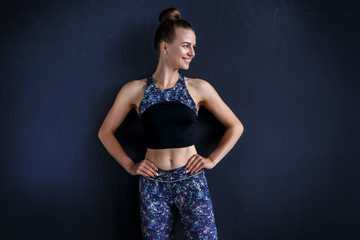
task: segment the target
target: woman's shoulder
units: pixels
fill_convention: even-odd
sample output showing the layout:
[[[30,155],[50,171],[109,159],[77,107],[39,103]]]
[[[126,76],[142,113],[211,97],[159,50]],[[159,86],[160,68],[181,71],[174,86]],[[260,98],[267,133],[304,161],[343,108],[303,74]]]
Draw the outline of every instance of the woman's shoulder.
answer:
[[[210,83],[206,80],[201,78],[194,78],[184,77],[186,83],[189,87],[194,88],[198,90],[204,89],[211,87],[212,87]]]
[[[146,78],[141,79],[131,80],[122,85],[122,86],[118,92],[118,95],[122,97],[128,99],[126,100],[132,103],[136,103],[138,100],[140,96],[142,96],[145,90],[146,86]]]
[[[144,90],[146,88],[147,78],[141,78],[143,79],[139,79],[131,80],[125,83],[121,88],[121,89],[125,89],[127,91],[135,92]]]

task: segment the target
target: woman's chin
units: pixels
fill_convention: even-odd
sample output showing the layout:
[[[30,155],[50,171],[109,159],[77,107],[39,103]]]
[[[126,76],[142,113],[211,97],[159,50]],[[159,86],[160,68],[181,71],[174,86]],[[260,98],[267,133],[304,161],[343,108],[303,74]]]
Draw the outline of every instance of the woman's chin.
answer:
[[[189,65],[183,65],[182,69],[186,69],[185,70],[189,69]]]

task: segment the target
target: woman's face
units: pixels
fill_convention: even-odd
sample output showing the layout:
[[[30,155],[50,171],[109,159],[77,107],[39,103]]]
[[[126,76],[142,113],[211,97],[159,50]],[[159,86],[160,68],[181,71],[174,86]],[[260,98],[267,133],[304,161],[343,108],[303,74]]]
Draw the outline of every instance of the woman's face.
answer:
[[[168,54],[165,59],[171,66],[175,68],[188,69],[191,61],[195,56],[194,46],[196,48],[196,37],[194,31],[188,29],[180,28],[175,29],[176,36],[174,42],[170,44],[167,44],[167,49]]]

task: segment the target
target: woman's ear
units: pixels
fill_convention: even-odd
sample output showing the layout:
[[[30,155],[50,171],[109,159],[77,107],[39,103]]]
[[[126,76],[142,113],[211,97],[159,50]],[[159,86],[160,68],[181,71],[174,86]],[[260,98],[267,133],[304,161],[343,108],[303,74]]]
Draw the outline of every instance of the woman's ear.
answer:
[[[166,52],[167,50],[167,44],[164,40],[163,42],[161,42],[160,48],[161,52]]]

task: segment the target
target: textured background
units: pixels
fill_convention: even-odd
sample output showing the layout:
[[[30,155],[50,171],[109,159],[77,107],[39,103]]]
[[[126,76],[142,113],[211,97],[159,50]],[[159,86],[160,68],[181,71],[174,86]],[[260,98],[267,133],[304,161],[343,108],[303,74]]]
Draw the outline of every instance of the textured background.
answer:
[[[0,239],[141,239],[138,205],[137,177],[129,175],[107,152],[97,137],[97,132],[122,85],[130,80],[143,78],[155,72],[157,61],[153,48],[153,40],[160,11],[172,5],[180,9],[183,18],[194,27],[197,39],[196,56],[187,71],[180,70],[185,76],[202,78],[210,82],[244,125],[245,131],[236,145],[214,169],[206,171],[214,208],[220,239],[266,240],[271,239],[360,239],[359,148],[359,9],[349,1],[264,0],[190,1],[54,1],[1,1],[0,57],[1,65],[0,76],[1,142],[0,146],[1,208]],[[145,152],[142,128],[133,110],[115,134],[134,161],[142,160]],[[202,107],[196,144],[200,154],[210,154],[225,129]],[[183,239],[181,223],[177,215],[175,227],[176,239]]]

